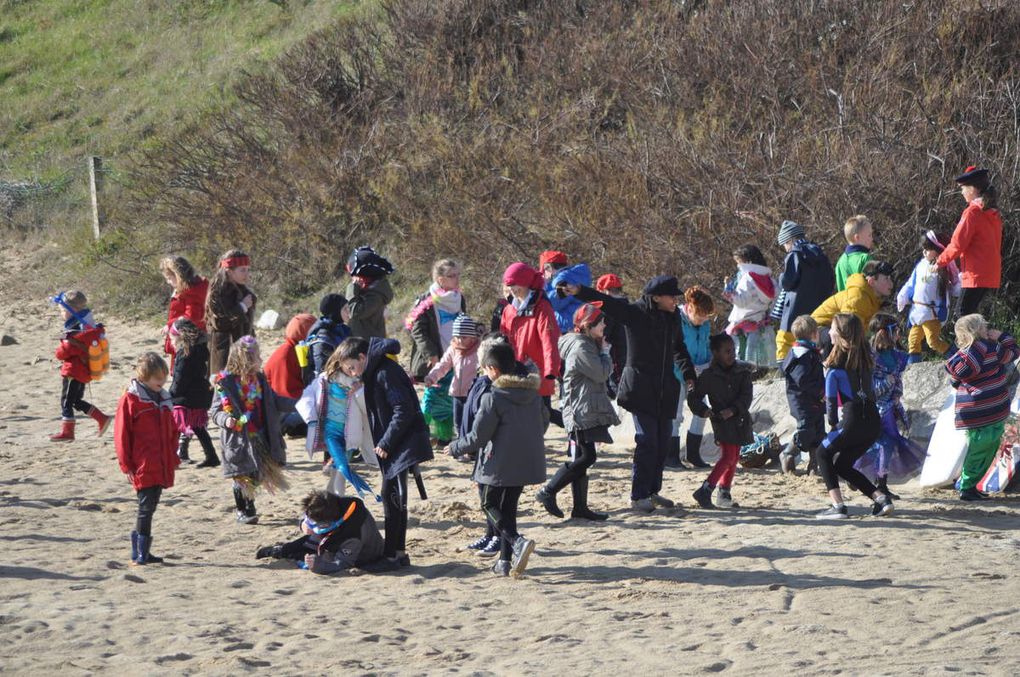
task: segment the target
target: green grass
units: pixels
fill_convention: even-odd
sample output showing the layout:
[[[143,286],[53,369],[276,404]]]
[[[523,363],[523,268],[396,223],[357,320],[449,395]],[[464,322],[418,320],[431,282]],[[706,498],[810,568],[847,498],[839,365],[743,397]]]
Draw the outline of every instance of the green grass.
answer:
[[[261,0],[0,0],[0,178],[38,178],[47,181],[76,166],[85,155],[95,154],[114,161],[167,133],[200,122],[202,110],[230,104],[229,84],[244,70],[254,70],[293,44],[342,15],[376,4],[370,0],[291,0],[282,4]]]

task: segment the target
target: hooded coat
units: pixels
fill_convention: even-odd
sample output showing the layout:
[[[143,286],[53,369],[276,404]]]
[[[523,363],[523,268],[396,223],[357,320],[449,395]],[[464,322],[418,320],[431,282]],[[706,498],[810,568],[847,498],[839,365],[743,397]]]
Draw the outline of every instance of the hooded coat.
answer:
[[[777,286],[768,267],[758,264],[738,263],[738,275],[732,290],[726,296],[733,306],[728,318],[729,327],[735,327],[745,322],[758,323],[765,319],[769,309],[777,294]]]
[[[266,361],[264,367],[264,372],[271,386],[275,392],[293,399],[300,398],[305,386],[302,369],[299,363],[295,347],[301,341],[305,339],[311,326],[315,324],[315,317],[309,314],[297,314],[286,325],[284,343],[276,349]]]
[[[387,277],[382,277],[375,280],[365,288],[352,281],[347,287],[346,294],[350,311],[349,325],[352,336],[357,336],[367,340],[373,337],[386,338],[386,330],[385,311],[394,295]]]
[[[501,331],[508,339],[515,352],[516,359],[526,364],[530,361],[536,365],[542,380],[538,393],[543,396],[551,396],[555,390],[556,379],[560,373],[560,358],[557,343],[560,336],[560,330],[551,306],[543,291],[533,290],[527,304],[519,310],[511,303],[504,307],[501,323]]]
[[[572,332],[562,336],[559,341],[559,349],[564,364],[561,403],[564,426],[568,433],[603,426],[614,426],[619,424],[619,419],[609,396],[607,382],[612,373],[613,365],[609,355],[601,351],[595,340],[583,334]]]
[[[636,301],[630,302],[603,294],[583,285],[575,296],[583,302],[602,302],[602,312],[624,326],[627,339],[627,361],[620,379],[617,401],[625,410],[661,418],[674,418],[680,401],[681,385],[674,374],[674,367],[686,381],[694,381],[697,377],[683,337],[677,311],[667,312],[658,309],[649,295],[643,295]]]
[[[566,334],[573,331],[573,316],[582,303],[575,297],[568,295],[561,297],[556,293],[556,286],[563,284],[586,286],[592,286],[592,276],[589,266],[583,262],[560,270],[545,287],[545,293],[552,306],[561,334]]]
[[[801,239],[797,241],[786,257],[780,283],[782,290],[782,310],[780,318],[780,330],[789,332],[794,319],[801,315],[810,314],[834,292],[835,280],[832,265],[823,250],[816,244]]]
[[[546,477],[544,434],[548,423],[548,413],[538,392],[540,381],[537,375],[520,376],[512,374],[501,374],[492,384],[491,390],[483,395],[470,432],[451,443],[451,453],[455,456],[477,454],[473,479],[477,483],[493,486],[517,487],[545,483]]]
[[[169,394],[164,389],[155,394],[133,379],[119,401],[114,421],[114,439],[116,452],[121,471],[128,474],[135,491],[154,486],[169,488],[174,484],[175,469],[180,462],[176,454],[178,431],[172,416],[172,402]]]
[[[433,456],[428,427],[421,412],[419,401],[410,378],[396,360],[389,357],[399,355],[400,343],[394,339],[373,337],[369,342],[366,367],[362,376],[373,443],[387,453],[387,458],[380,458],[380,467],[386,479],[392,479],[400,473],[420,463],[432,460]]]
[[[323,315],[308,329],[305,342],[309,346],[310,360],[310,367],[311,375],[317,376],[324,370],[326,362],[340,343],[351,335],[351,329],[344,322]]]

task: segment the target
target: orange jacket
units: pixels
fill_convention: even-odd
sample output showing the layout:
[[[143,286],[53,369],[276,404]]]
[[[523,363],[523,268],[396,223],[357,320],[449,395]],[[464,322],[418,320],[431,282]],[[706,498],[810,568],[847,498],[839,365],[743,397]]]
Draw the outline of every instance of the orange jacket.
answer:
[[[264,365],[264,372],[274,392],[289,398],[300,398],[305,387],[302,370],[299,364],[295,348],[296,344],[305,339],[309,330],[315,321],[315,317],[309,314],[297,314],[289,321],[285,331],[285,342],[275,350]]]
[[[998,288],[1001,283],[1001,256],[1002,222],[1000,213],[995,209],[985,210],[978,204],[972,202],[964,211],[952,237],[950,244],[940,255],[937,261],[938,267],[944,267],[957,258],[960,259],[960,276],[962,288]]]

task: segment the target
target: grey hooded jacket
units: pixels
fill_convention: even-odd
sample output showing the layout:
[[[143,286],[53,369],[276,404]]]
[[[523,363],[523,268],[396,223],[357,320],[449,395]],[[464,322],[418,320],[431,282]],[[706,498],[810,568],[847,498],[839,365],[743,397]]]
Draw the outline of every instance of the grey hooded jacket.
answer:
[[[603,353],[594,339],[579,333],[569,333],[560,337],[558,345],[563,364],[563,388],[561,402],[565,429],[569,432],[594,428],[600,426],[615,426],[620,422],[608,394],[607,382],[613,367],[611,357]]]
[[[226,428],[226,420],[231,417],[224,411],[220,397],[216,395],[210,417],[221,429],[221,440],[223,460],[222,468],[224,477],[244,476],[257,476],[258,470],[254,456],[254,451],[246,427],[240,431]],[[278,395],[272,390],[263,374],[259,373],[258,377],[262,387],[263,427],[261,432],[266,436],[271,457],[283,466],[286,462],[286,447],[280,428],[280,414],[294,411],[296,400]],[[244,412],[244,407],[236,376],[228,375],[219,383],[231,401],[231,405],[235,412]]]
[[[544,434],[548,423],[548,413],[538,392],[541,380],[535,373],[524,377],[504,373],[493,382],[491,391],[483,395],[471,431],[465,436],[454,441],[450,448],[454,456],[478,453],[473,480],[481,484],[511,487],[545,483],[546,477]]]

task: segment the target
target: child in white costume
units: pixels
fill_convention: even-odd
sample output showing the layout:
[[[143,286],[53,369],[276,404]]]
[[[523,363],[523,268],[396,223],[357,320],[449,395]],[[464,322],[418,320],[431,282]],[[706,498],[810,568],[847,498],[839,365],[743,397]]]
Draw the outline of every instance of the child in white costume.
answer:
[[[911,364],[921,361],[922,344],[926,340],[931,348],[941,356],[955,351],[941,336],[942,324],[948,319],[951,297],[958,297],[961,292],[961,281],[955,263],[941,269],[936,264],[938,256],[948,244],[949,236],[928,230],[921,242],[923,255],[916,265],[910,277],[897,294],[897,308],[902,313],[909,304],[908,360]]]

